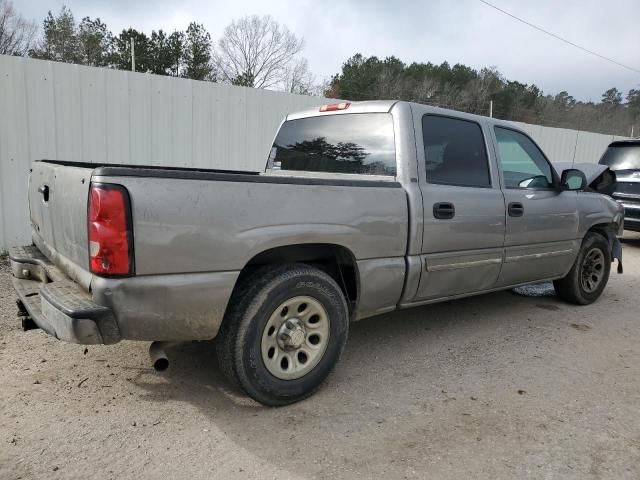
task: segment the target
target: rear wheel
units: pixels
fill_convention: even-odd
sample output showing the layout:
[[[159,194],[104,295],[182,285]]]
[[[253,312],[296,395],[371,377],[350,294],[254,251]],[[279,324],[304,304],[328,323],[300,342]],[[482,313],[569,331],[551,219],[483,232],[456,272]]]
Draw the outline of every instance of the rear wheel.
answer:
[[[218,357],[221,368],[232,381],[238,384],[254,399],[264,404],[274,406],[284,405],[298,401],[312,394],[327,376],[337,362],[346,342],[348,327],[348,308],[343,294],[336,282],[324,272],[311,266],[295,264],[286,266],[265,268],[259,270],[242,281],[232,299],[216,342]]]
[[[592,303],[599,298],[608,281],[611,265],[611,256],[609,243],[603,236],[597,233],[591,232],[585,236],[581,248],[574,264],[567,276],[554,282],[555,290],[559,297],[569,302],[581,305],[586,305]]]

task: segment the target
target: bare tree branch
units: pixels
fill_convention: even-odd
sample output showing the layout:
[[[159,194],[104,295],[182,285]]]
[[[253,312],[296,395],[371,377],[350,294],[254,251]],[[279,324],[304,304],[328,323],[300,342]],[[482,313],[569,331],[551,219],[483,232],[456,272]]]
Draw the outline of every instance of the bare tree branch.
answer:
[[[303,48],[303,41],[299,39],[285,27],[280,25],[270,16],[261,17],[254,15],[235,20],[225,29],[223,37],[219,40],[219,46],[215,61],[222,80],[236,84],[258,88],[268,88],[278,86],[286,88],[288,79],[297,61],[296,57]]]
[[[0,54],[9,55],[16,55],[23,56],[27,54],[32,45],[37,28],[35,23],[28,21],[16,12],[10,0],[0,0]]]

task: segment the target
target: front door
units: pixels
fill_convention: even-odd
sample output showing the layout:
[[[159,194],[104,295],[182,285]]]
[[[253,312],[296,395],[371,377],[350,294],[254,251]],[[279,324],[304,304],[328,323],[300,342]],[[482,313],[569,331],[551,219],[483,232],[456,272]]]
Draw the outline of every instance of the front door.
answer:
[[[498,150],[497,154],[503,177],[504,193],[507,210],[505,244],[505,260],[497,285],[504,286],[546,279],[564,275],[572,265],[580,245],[577,235],[578,228],[577,195],[576,191],[559,191],[553,186],[557,181],[557,175],[543,153],[531,139],[519,131],[501,127],[495,127],[494,132]]]
[[[482,291],[492,288],[497,280],[502,263],[505,228],[505,211],[504,198],[499,185],[498,174],[495,162],[491,162],[493,150],[487,148],[486,127],[468,117],[444,116],[417,111],[414,115],[419,162],[421,162],[420,183],[423,198],[424,222],[422,253],[422,272],[415,301],[419,302]]]

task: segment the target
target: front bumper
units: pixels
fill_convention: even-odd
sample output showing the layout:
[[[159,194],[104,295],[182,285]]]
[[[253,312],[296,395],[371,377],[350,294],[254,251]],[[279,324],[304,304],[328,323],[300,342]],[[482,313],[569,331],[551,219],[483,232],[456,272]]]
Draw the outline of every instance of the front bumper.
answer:
[[[10,248],[9,255],[13,277],[13,286],[19,298],[20,305],[37,326],[54,337],[69,342],[83,344],[111,344],[120,341],[120,333],[111,309],[93,302],[91,295],[67,277],[34,246]]]
[[[633,199],[636,201],[631,201],[628,199],[616,199],[624,208],[625,215],[624,222],[624,230],[640,231],[640,204],[639,199]]]

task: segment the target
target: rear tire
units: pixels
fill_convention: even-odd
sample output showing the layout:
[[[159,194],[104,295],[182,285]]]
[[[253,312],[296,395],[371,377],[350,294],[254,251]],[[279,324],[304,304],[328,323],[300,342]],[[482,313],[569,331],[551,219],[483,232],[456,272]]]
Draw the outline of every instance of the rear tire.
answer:
[[[562,279],[554,281],[555,290],[559,297],[568,302],[580,305],[589,305],[599,298],[607,284],[611,267],[611,255],[609,242],[601,235],[591,231],[585,236],[575,262],[568,274]]]
[[[326,272],[300,263],[276,267],[266,267],[258,270],[243,280],[234,293],[216,341],[217,355],[221,369],[230,380],[238,385],[251,397],[261,403],[271,406],[281,406],[299,401],[314,393],[329,374],[339,359],[347,340],[349,315],[346,300],[338,284]]]

